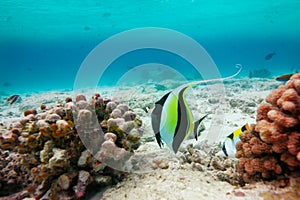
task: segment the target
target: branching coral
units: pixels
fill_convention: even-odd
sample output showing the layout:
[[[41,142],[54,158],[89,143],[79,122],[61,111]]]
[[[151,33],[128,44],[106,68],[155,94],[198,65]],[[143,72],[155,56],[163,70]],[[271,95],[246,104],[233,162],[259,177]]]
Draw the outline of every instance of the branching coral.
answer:
[[[236,156],[239,160],[237,167],[238,172],[242,174],[245,181],[248,182],[264,178],[269,179],[277,177],[280,175],[286,175],[300,170],[300,88],[300,73],[292,76],[286,84],[281,86],[276,90],[272,91],[266,99],[267,103],[263,103],[257,110],[257,123],[251,126],[251,131],[245,131],[240,137],[241,141],[237,145],[237,152]]]
[[[16,185],[9,191],[0,195],[7,195],[13,192],[17,192],[17,186],[27,187],[28,192],[34,197],[38,199],[42,198],[59,199],[78,199],[84,197],[87,189],[90,187],[99,187],[112,184],[113,180],[117,180],[121,173],[111,168],[105,161],[110,159],[115,160],[123,159],[123,155],[130,156],[130,152],[139,146],[139,137],[141,121],[138,117],[127,105],[119,103],[110,99],[101,97],[100,94],[96,94],[87,102],[85,95],[81,94],[76,96],[74,103],[71,98],[65,98],[65,104],[59,103],[54,107],[48,109],[45,105],[39,114],[36,110],[28,110],[24,112],[24,117],[15,125],[13,129],[0,133],[0,163],[8,163],[8,166],[0,166],[0,190]],[[105,135],[102,136],[103,140],[90,139],[88,142],[98,148],[93,149],[87,149],[80,133],[85,137],[89,135],[94,136],[93,132],[95,128],[101,129]],[[18,159],[13,162],[3,162],[1,161],[10,155],[6,152],[4,155],[1,149],[10,150]],[[121,112],[118,116],[113,116],[114,112]],[[26,183],[20,180],[26,176]],[[92,152],[101,157],[93,157]],[[90,126],[94,118],[96,123]]]

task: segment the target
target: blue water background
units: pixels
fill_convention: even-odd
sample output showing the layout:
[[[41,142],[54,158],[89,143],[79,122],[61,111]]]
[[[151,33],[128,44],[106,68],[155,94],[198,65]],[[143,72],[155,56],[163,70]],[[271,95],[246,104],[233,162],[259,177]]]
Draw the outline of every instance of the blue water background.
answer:
[[[300,66],[300,11],[300,1],[296,0],[249,0],[241,1],[229,0],[225,1],[217,0],[208,1],[198,0],[140,0],[122,0],[99,1],[93,0],[77,1],[43,0],[39,1],[29,0],[24,1],[2,0],[0,6],[0,95],[6,95],[16,93],[56,90],[72,90],[76,74],[82,62],[91,50],[102,41],[119,32],[134,28],[151,27],[161,27],[173,29],[183,33],[197,40],[207,51],[215,62],[222,76],[227,76],[235,72],[234,64],[240,63],[244,67],[241,76],[248,76],[250,70],[265,68],[270,70],[273,76],[296,71]],[[134,52],[122,57],[113,64],[101,84],[114,84],[122,74],[140,64],[150,62],[162,63],[174,67],[188,79],[196,79],[201,78],[186,61],[166,52],[150,50],[145,52]],[[145,79],[146,83],[149,77],[155,80],[155,70],[149,72]],[[265,60],[265,56],[272,52],[277,53],[269,60]]]

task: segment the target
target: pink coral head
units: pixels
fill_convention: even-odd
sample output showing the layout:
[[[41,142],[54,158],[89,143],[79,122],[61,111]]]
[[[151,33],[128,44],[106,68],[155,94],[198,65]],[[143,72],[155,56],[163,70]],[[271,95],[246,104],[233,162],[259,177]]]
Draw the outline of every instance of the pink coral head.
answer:
[[[287,145],[289,152],[293,155],[297,155],[297,157],[300,152],[300,134],[296,132],[291,132],[293,133],[289,134],[288,141],[288,145]]]
[[[102,147],[104,149],[114,149],[116,146],[114,142],[110,140],[105,140],[107,141],[103,142]]]
[[[116,142],[117,138],[117,136],[113,133],[109,132],[105,134],[104,137],[105,140],[110,140],[114,142]]]
[[[126,150],[122,148],[116,148],[114,152],[114,158],[115,160],[119,160],[123,158],[126,154]]]
[[[298,93],[299,95],[300,93],[300,79],[297,79],[293,80],[293,85],[296,90]]]
[[[267,115],[269,119],[273,121],[277,124],[281,126],[289,128],[292,127],[296,126],[298,124],[298,120],[297,119],[290,116],[279,111],[274,110],[270,110]]]
[[[68,109],[75,110],[76,106],[75,106],[74,102],[68,102],[65,104],[65,108]]]
[[[290,77],[290,80],[300,79],[300,73],[298,73],[294,74],[294,75]]]
[[[82,101],[80,100],[86,101],[86,98],[84,94],[78,94],[76,97],[76,102]]]
[[[107,141],[104,141],[101,147],[102,147],[101,150],[101,151],[103,154],[101,155],[105,156],[102,158],[107,157],[112,157],[114,153],[114,149],[117,148],[114,142],[110,140],[105,140]]]
[[[290,80],[284,85],[279,86],[278,88],[270,93],[266,99],[266,103],[262,104],[257,110],[257,124],[248,132],[244,132],[240,137],[241,141],[237,145],[237,157],[240,159],[237,167],[238,172],[242,174],[244,181],[248,182],[264,178],[275,178],[280,174],[285,174],[287,175],[294,171],[299,171],[300,163],[300,134],[299,130],[300,122],[300,73],[299,73],[292,76]]]
[[[82,122],[88,122],[92,121],[92,112],[86,109],[82,109],[84,110],[80,110],[78,114],[78,120],[80,120]]]

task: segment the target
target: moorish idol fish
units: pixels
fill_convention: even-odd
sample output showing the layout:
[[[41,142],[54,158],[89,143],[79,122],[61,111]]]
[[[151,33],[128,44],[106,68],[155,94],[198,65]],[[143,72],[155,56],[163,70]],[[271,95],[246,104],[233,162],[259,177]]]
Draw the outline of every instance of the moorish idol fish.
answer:
[[[225,140],[222,145],[222,151],[218,152],[217,155],[220,155],[228,157],[235,157],[236,151],[236,145],[240,140],[239,136],[246,130],[250,130],[248,123],[246,123],[246,124],[233,132],[227,136]]]
[[[13,95],[9,97],[8,97],[6,101],[7,102],[11,103],[9,104],[11,105],[17,101],[20,97],[20,95]]]
[[[190,108],[189,108],[185,99],[185,93],[191,88],[196,85],[213,82],[226,80],[235,76],[241,71],[242,67],[241,65],[237,65],[239,68],[237,72],[233,75],[228,77],[223,78],[206,80],[196,81],[182,85],[170,92],[166,94],[159,100],[155,103],[155,107],[152,111],[151,116],[152,128],[155,134],[156,140],[160,147],[162,147],[164,141],[170,149],[177,153],[179,147],[185,138],[187,138],[190,133],[193,132],[196,139],[198,135],[197,133],[197,129],[202,120],[206,117],[206,115],[196,122],[194,122],[192,114]]]
[[[265,56],[265,60],[269,60],[272,59],[273,56],[277,54],[275,52],[271,52],[273,53],[270,53]]]
[[[278,77],[276,77],[276,80],[279,81],[285,82],[289,80],[291,77],[292,76],[295,74],[284,74],[286,75],[282,75]]]

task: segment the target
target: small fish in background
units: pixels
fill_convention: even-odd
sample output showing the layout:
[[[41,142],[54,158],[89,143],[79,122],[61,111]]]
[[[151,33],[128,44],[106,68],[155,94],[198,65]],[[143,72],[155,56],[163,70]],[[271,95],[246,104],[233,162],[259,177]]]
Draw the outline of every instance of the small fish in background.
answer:
[[[155,84],[155,86],[154,86],[156,90],[160,91],[164,90],[168,90],[166,89],[168,88],[163,85],[159,84]]]
[[[239,136],[246,130],[250,130],[248,123],[246,123],[246,124],[233,132],[227,136],[225,140],[222,145],[222,150],[215,155],[230,157],[235,157],[236,151],[236,145],[240,140]]]
[[[6,101],[7,102],[11,103],[9,104],[11,105],[15,103],[16,102],[18,102],[16,101],[21,99],[20,95],[13,95],[9,97],[8,97]]]
[[[257,69],[249,72],[249,78],[271,78],[271,73],[268,69],[264,68],[260,68],[262,69]]]
[[[8,82],[5,82],[1,85],[4,87],[10,87],[11,85],[12,84]]]
[[[196,81],[182,85],[170,92],[164,95],[161,99],[156,102],[151,114],[152,129],[153,129],[158,145],[161,147],[163,146],[163,141],[176,154],[183,140],[187,138],[191,132],[194,132],[194,136],[197,141],[198,135],[197,130],[200,123],[207,115],[206,115],[194,123],[192,113],[187,103],[185,98],[185,94],[188,90],[194,86],[201,84],[205,84],[218,81],[223,81],[234,77],[239,74],[242,69],[242,65],[236,65],[237,68],[239,68],[237,72],[231,76],[223,78],[206,80]]]
[[[153,110],[154,109],[147,106],[142,109],[147,113],[152,113]]]
[[[269,60],[272,59],[273,56],[277,54],[275,52],[271,52],[273,53],[270,53],[265,56],[265,60]]]
[[[91,29],[92,28],[88,26],[84,26],[83,29],[85,31],[90,31]]]
[[[277,82],[278,81],[285,82],[289,80],[290,80],[291,76],[295,75],[293,74],[286,74],[276,77]]]

